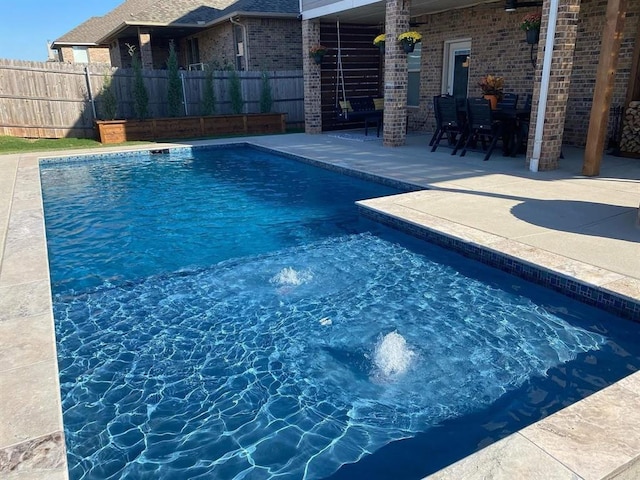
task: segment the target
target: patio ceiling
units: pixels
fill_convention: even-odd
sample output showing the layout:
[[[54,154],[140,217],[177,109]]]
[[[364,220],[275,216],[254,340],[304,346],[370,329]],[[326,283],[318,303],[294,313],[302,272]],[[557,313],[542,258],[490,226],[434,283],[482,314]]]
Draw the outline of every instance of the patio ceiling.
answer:
[[[304,15],[304,18],[315,18],[319,17],[326,21],[335,21],[339,19],[341,22],[361,24],[377,24],[384,23],[385,19],[385,1],[377,2],[340,11],[310,16]],[[496,8],[503,8],[504,0],[412,0],[411,5],[410,14],[412,19],[422,15],[431,14],[443,11],[455,9],[466,8],[476,5],[490,3],[496,3]],[[315,13],[313,11],[304,13]],[[337,2],[339,4],[344,2]]]

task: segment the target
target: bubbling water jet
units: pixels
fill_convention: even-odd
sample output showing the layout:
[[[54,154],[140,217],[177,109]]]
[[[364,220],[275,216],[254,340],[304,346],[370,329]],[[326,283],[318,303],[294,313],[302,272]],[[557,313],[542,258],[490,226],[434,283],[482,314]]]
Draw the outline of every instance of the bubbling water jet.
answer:
[[[281,286],[298,286],[313,280],[313,274],[308,270],[298,271],[291,267],[285,267],[270,279],[270,283]]]
[[[375,348],[373,358],[376,376],[384,378],[392,378],[403,374],[408,370],[416,353],[408,347],[405,339],[398,333],[394,331],[386,335],[380,339]]]

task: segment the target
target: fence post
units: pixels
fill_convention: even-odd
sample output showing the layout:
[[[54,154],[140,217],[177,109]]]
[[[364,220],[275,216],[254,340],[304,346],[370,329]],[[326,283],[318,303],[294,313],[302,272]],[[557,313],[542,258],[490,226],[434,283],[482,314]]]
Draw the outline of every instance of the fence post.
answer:
[[[89,99],[91,104],[93,116],[93,120],[97,119],[96,109],[90,81],[90,77],[88,69],[85,65],[84,69],[85,75],[88,91]]]
[[[188,109],[186,93],[185,84],[185,79],[184,72],[181,72],[181,78],[183,97],[183,102],[184,106],[185,116],[188,116]]]

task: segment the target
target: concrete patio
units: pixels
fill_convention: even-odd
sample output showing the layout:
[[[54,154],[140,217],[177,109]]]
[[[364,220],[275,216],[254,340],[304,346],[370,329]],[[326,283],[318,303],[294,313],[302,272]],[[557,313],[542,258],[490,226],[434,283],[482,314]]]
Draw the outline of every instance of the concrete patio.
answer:
[[[520,260],[628,300],[640,310],[640,231],[637,220],[640,197],[640,160],[605,156],[600,177],[581,177],[582,150],[565,148],[560,170],[535,173],[527,171],[523,157],[503,157],[497,152],[485,163],[480,153],[467,153],[467,157],[452,156],[445,147],[432,154],[427,147],[429,136],[409,134],[405,147],[383,148],[381,138],[364,138],[359,131],[339,138],[333,134],[311,135],[299,134],[181,143],[202,145],[244,141],[313,160],[409,183],[429,189],[363,202],[363,207]],[[40,157],[77,155],[124,150],[116,147],[95,150],[0,156],[0,420],[0,477],[20,479],[67,479],[48,268],[38,164]],[[565,479],[638,478],[640,474],[640,373],[635,374],[431,476],[438,479],[523,478]],[[156,145],[124,149],[131,150],[160,147]]]

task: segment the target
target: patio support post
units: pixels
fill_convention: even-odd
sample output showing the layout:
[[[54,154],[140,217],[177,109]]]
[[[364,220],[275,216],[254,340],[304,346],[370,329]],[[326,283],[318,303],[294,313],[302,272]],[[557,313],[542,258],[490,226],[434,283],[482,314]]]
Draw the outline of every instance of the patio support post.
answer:
[[[532,127],[529,132],[527,160],[532,171],[558,169],[560,158],[571,76],[572,72],[578,21],[581,0],[563,0],[559,2],[544,0],[537,66],[535,76],[531,119],[530,123]],[[557,5],[557,14],[555,24],[555,34],[550,42],[546,40],[552,4]],[[539,109],[542,88],[546,82],[546,103]],[[550,56],[549,68],[545,69],[545,55]],[[544,120],[538,121],[539,112],[544,112]]]
[[[401,146],[405,144],[406,136],[407,108],[407,87],[408,83],[407,56],[397,38],[399,34],[409,30],[410,10],[410,0],[387,0],[386,7],[385,31],[386,35],[385,50],[384,97],[383,146]]]
[[[320,23],[318,19],[302,21],[302,40],[304,89],[304,107],[305,133],[310,134],[318,134],[322,132],[321,91],[321,64],[316,64],[309,52],[310,48],[315,45],[320,45]]]
[[[138,33],[141,59],[142,69],[153,69],[153,62],[151,44],[151,36],[149,32],[142,29],[138,29]]]
[[[582,173],[587,176],[594,176],[599,175],[607,130],[609,113],[613,92],[614,82],[624,25],[627,4],[627,0],[609,0],[606,12],[606,22],[603,32],[598,66],[596,74],[596,81],[593,98]]]

